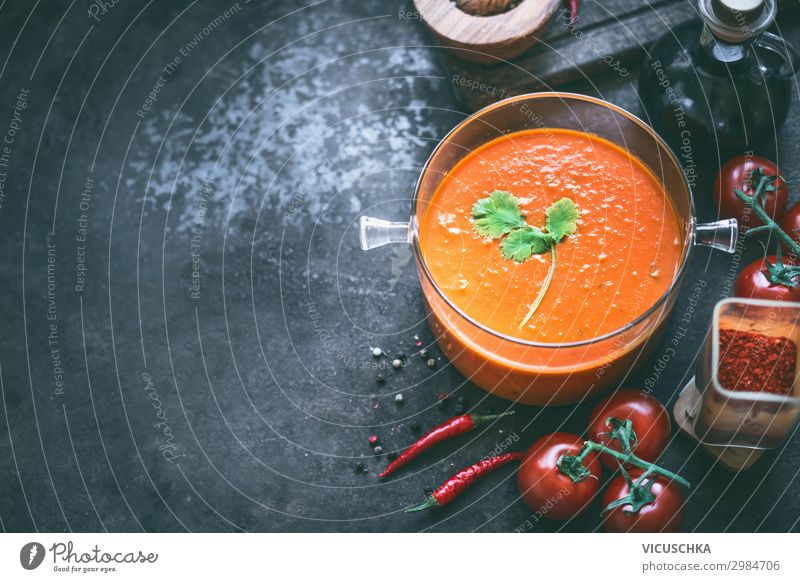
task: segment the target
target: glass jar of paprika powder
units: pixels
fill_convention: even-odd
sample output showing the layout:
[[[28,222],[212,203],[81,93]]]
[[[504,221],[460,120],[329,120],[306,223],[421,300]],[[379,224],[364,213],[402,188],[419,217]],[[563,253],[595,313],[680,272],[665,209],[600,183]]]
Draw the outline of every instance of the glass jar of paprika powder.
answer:
[[[800,341],[800,303],[734,298],[719,301],[714,310],[711,328],[703,347],[696,373],[696,385],[702,395],[693,414],[695,435],[705,444],[763,449],[776,447],[793,434],[800,418],[800,389],[798,360]]]

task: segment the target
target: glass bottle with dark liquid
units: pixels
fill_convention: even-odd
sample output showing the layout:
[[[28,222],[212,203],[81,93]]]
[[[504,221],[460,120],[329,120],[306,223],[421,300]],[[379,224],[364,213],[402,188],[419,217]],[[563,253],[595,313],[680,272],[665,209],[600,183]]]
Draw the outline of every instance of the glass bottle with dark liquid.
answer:
[[[775,144],[777,133],[786,120],[791,100],[794,74],[799,60],[792,46],[779,36],[765,31],[776,18],[776,0],[698,0],[698,9],[701,19],[689,21],[670,30],[653,45],[639,78],[639,92],[647,119],[675,150],[697,156],[715,154],[725,157],[758,148],[759,144]]]

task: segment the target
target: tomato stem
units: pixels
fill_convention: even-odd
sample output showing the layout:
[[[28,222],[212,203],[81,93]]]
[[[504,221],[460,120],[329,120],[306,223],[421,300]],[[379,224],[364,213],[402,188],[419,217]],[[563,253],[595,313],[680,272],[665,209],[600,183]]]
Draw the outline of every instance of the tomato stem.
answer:
[[[679,475],[654,464],[639,458],[632,452],[627,454],[619,452],[605,445],[591,441],[587,441],[584,446],[584,450],[578,455],[577,459],[584,460],[590,453],[595,451],[608,454],[614,457],[624,463],[636,466],[645,470],[647,474],[656,473],[661,475],[668,479],[676,481],[689,488],[691,484],[685,479]]]
[[[527,314],[519,326],[520,331],[527,324],[538,308],[543,300],[552,280],[556,265],[556,259],[555,242],[553,242],[550,247],[551,253],[551,264],[547,275],[542,287],[539,292],[534,302],[531,306]]]
[[[645,471],[643,478],[655,473],[690,488],[689,482],[677,474],[637,457],[630,446],[631,441],[636,442],[635,434],[632,430],[632,425],[625,423],[614,418],[608,418],[607,425],[616,427],[614,438],[622,442],[625,452],[618,451],[603,444],[592,441],[585,441],[583,446],[577,455],[562,455],[556,463],[560,471],[569,477],[575,482],[580,482],[587,478],[591,473],[583,464],[584,460],[591,454],[596,452],[608,454],[620,461],[623,467],[627,464],[637,466]],[[642,479],[636,482],[641,483]]]
[[[760,178],[753,196],[749,196],[739,189],[734,190],[735,195],[752,208],[752,209],[767,229],[774,231],[779,238],[790,248],[795,256],[800,256],[800,245],[795,241],[770,217],[766,211],[758,202],[760,196],[765,187],[769,184],[770,180],[775,178],[765,175]],[[753,232],[759,232],[754,229],[763,229],[759,226],[749,230],[748,233]]]

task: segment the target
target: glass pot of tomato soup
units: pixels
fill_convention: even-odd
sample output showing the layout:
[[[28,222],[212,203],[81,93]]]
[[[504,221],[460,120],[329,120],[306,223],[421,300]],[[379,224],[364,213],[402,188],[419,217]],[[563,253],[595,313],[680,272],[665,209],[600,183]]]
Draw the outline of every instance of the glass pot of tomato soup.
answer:
[[[360,244],[365,250],[391,243],[412,244],[431,328],[443,353],[464,376],[480,387],[506,399],[534,405],[572,404],[615,384],[645,361],[674,303],[692,247],[698,243],[732,253],[738,233],[735,219],[700,225],[696,223],[690,187],[673,152],[649,126],[625,110],[601,100],[576,94],[547,92],[509,98],[482,109],[456,126],[435,148],[418,180],[409,222],[390,222],[366,216],[360,218]],[[479,232],[475,203],[492,199],[494,191],[505,191],[506,208],[494,208],[493,221],[524,222],[523,231],[554,232],[565,225],[548,217],[549,208],[565,197],[576,211],[571,222],[572,231],[546,247],[522,245],[521,254],[507,259],[510,232],[493,239]]]

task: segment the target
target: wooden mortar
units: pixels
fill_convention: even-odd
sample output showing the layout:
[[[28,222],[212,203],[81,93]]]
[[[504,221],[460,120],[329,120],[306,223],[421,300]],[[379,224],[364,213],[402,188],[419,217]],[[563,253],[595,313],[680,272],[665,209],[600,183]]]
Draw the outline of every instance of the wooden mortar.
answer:
[[[476,62],[496,62],[500,60],[510,60],[520,55],[537,41],[537,33],[546,25],[556,12],[561,0],[524,0],[514,8],[505,12],[489,16],[477,16],[466,13],[450,0],[414,0],[418,12],[423,21],[444,46],[454,50],[455,54],[465,60]]]

